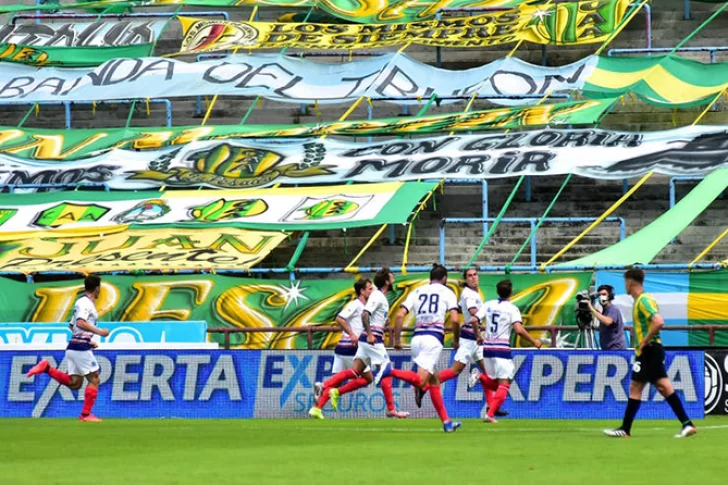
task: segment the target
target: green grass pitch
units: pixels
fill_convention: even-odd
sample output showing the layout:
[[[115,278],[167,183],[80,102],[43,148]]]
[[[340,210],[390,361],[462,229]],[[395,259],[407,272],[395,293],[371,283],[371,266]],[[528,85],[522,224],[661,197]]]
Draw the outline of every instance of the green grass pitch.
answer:
[[[106,420],[100,424],[58,419],[0,419],[0,485],[91,484],[98,485],[177,484],[307,484],[326,485],[455,484],[651,485],[686,484],[705,485],[726,483],[725,455],[728,448],[728,419],[711,418],[698,423],[698,436],[680,441],[672,436],[680,429],[675,421],[636,421],[631,439],[609,439],[601,435],[601,428],[614,426],[616,422],[502,420],[497,426],[466,419],[456,434],[444,434],[436,420]]]

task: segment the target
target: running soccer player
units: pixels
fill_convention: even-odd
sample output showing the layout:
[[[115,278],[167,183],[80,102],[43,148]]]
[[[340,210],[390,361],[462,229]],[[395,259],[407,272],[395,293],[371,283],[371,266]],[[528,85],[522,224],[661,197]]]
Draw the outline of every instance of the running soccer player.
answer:
[[[341,325],[342,321],[353,331],[348,335],[350,339],[356,335],[355,328],[359,333],[358,342],[353,338],[348,348],[356,348],[352,366],[343,368],[323,384],[315,406],[309,410],[309,416],[319,419],[324,419],[322,409],[330,398],[333,409],[338,411],[338,403],[340,396],[369,385],[374,380],[370,367],[390,360],[383,343],[383,334],[389,311],[389,303],[385,295],[394,285],[394,276],[391,270],[385,267],[375,274],[374,281],[376,289],[372,289],[369,282],[369,289],[361,290],[367,293],[368,298],[361,297],[347,305],[344,311],[337,316],[337,322]],[[410,413],[398,411],[395,406],[391,378],[380,381],[387,408],[386,417],[407,418]],[[338,386],[348,380],[346,384],[339,389]],[[346,364],[345,360],[341,359],[342,366]],[[315,394],[319,394],[316,387]]]
[[[453,342],[453,348],[457,349],[452,367],[439,372],[439,381],[443,383],[456,377],[464,370],[469,363],[477,364],[480,369],[474,368],[469,378],[468,387],[472,388],[480,381],[484,390],[487,406],[491,403],[494,393],[488,386],[488,381],[485,371],[482,348],[483,340],[479,324],[472,322],[472,318],[483,304],[479,291],[479,277],[476,268],[469,268],[464,270],[463,275],[464,282],[459,301],[460,310],[463,315],[464,324],[460,328],[459,341]],[[415,388],[415,401],[417,406],[421,407],[422,399],[425,393],[429,390],[429,386],[425,386],[422,390]],[[497,415],[508,415],[503,411],[499,410]]]
[[[453,432],[461,426],[461,422],[452,422],[448,416],[441,393],[436,367],[443,349],[445,319],[449,312],[457,340],[459,326],[458,303],[454,293],[447,286],[447,269],[443,266],[436,263],[430,273],[430,284],[417,288],[408,297],[397,314],[395,328],[395,349],[402,349],[401,332],[405,315],[412,310],[415,314],[415,328],[412,342],[411,351],[418,368],[417,372],[393,369],[389,361],[385,362],[377,374],[375,381],[390,376],[406,381],[416,388],[422,389],[429,384],[430,396],[434,407],[443,424],[444,432]]]
[[[509,301],[512,294],[512,284],[510,280],[502,280],[495,286],[499,299],[488,301],[477,313],[474,318],[474,322],[483,322],[485,329],[485,338],[483,346],[483,353],[486,375],[480,377],[483,387],[495,392],[483,420],[484,422],[497,423],[495,416],[507,398],[511,382],[515,376],[515,366],[512,359],[510,345],[512,330],[537,348],[541,348],[542,343],[532,338],[522,325],[522,319],[519,309]]]
[[[624,273],[626,292],[634,299],[633,314],[633,321],[637,346],[635,350],[636,356],[633,361],[629,397],[622,424],[619,428],[603,431],[608,437],[625,438],[630,437],[632,424],[640,406],[642,393],[647,382],[653,384],[670,406],[682,426],[681,432],[674,437],[679,438],[690,437],[698,432],[685,411],[681,401],[672,386],[665,369],[665,355],[660,336],[660,330],[664,325],[664,321],[659,313],[657,303],[653,297],[644,292],[644,271],[640,269],[630,269]]]
[[[81,389],[85,377],[88,383],[84,393],[84,404],[79,420],[86,422],[101,422],[102,420],[91,414],[92,409],[98,395],[99,379],[99,366],[91,350],[97,346],[92,338],[95,334],[104,337],[109,335],[109,330],[96,327],[98,313],[94,302],[99,296],[101,288],[101,278],[95,275],[90,275],[85,278],[84,284],[85,292],[83,296],[76,301],[70,326],[72,331],[72,335],[65,354],[68,365],[68,374],[50,366],[45,358],[27,372],[27,377],[45,373],[61,384],[74,390]]]

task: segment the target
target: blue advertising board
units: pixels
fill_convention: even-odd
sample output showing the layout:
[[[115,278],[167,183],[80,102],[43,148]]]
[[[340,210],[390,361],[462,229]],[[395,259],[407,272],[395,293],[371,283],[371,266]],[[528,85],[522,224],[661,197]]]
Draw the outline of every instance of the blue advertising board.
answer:
[[[167,417],[194,418],[304,418],[313,401],[312,385],[331,376],[332,353],[319,351],[169,351],[165,350],[109,351],[95,352],[101,368],[101,386],[95,412],[102,417],[158,418]],[[518,372],[505,405],[512,419],[621,419],[627,400],[632,352],[605,352],[586,350],[517,350],[512,353]],[[26,371],[43,357],[64,368],[63,352],[0,351],[0,415],[13,417],[34,416],[73,417],[78,415],[83,393],[61,387],[46,375],[25,378]],[[666,364],[669,376],[692,418],[702,418],[704,414],[704,355],[702,351],[668,351]],[[457,418],[479,418],[483,405],[482,388],[467,389],[467,371],[457,378],[444,384],[443,395],[450,415]],[[325,411],[328,417],[351,418],[384,417],[386,410],[381,389],[370,386],[342,397],[339,412],[335,414],[328,407]],[[415,406],[412,388],[408,384],[394,380],[394,396],[398,409],[411,412],[412,417],[434,417],[435,413],[427,396],[420,410]],[[652,386],[647,386],[639,418],[673,419],[672,411]],[[412,369],[414,365],[408,351],[390,353],[395,368]],[[451,364],[454,352],[444,351],[438,368],[445,369]]]
[[[153,321],[149,322],[103,322],[99,325],[110,330],[109,336],[100,338],[100,343],[199,343],[206,342],[207,334],[207,323],[203,321]],[[0,344],[49,344],[66,345],[71,336],[71,331],[68,323],[10,323],[0,322]]]

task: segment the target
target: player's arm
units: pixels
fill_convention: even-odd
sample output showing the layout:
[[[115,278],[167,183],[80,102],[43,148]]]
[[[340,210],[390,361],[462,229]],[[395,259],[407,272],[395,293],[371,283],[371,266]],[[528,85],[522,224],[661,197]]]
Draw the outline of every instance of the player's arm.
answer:
[[[367,335],[367,342],[372,345],[376,344],[376,339],[373,335],[371,330],[370,321],[370,315],[369,310],[365,309],[362,313],[362,323],[364,327],[365,331]]]
[[[459,313],[457,309],[450,309],[450,318],[453,329],[453,335],[452,348],[456,349],[459,347],[460,329]]]
[[[339,316],[336,317],[335,321],[342,329],[345,332],[350,336],[353,341],[356,341],[358,337],[354,333],[351,327],[347,321],[339,315]]]
[[[81,330],[95,334],[104,337],[108,336],[110,332],[109,329],[101,328],[91,324],[86,320],[82,318],[76,318],[76,326]]]
[[[513,326],[514,331],[520,336],[531,343],[535,347],[540,349],[542,346],[542,342],[533,338],[525,329],[522,325],[522,322],[515,322]]]
[[[464,318],[470,320],[474,332],[476,337],[476,342],[479,346],[483,344],[483,339],[480,326],[480,319],[477,318],[478,310],[475,306],[469,309],[469,316],[464,316]]]
[[[641,352],[645,348],[664,326],[664,318],[658,313],[654,313],[650,319],[650,328],[647,334],[640,344],[639,349]]]

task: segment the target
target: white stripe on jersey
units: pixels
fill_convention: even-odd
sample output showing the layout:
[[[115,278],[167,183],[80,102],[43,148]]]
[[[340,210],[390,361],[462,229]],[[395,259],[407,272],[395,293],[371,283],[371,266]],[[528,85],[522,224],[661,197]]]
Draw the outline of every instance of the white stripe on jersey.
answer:
[[[351,328],[353,333],[358,336],[363,332],[363,324],[361,318],[362,311],[364,310],[364,305],[358,297],[356,299],[348,303],[337,316],[345,320]],[[352,340],[347,332],[343,331],[338,345],[350,347],[356,347],[356,344]]]
[[[471,323],[472,317],[470,311],[470,309],[480,310],[483,303],[478,291],[474,290],[467,286],[465,286],[461,292],[459,303],[461,312],[463,315],[463,320],[460,331],[461,337],[473,340],[477,339],[470,321]]]
[[[447,314],[451,310],[457,310],[458,306],[456,297],[452,290],[442,284],[436,283],[430,283],[430,284],[417,288],[410,294],[402,305],[408,312],[412,311],[415,315],[415,336],[425,334],[429,334],[434,335],[442,340],[444,337],[444,324]]]
[[[497,350],[508,350],[510,347],[510,342],[513,325],[522,322],[522,318],[519,309],[508,300],[492,300],[485,303],[477,315],[485,329],[485,333],[484,350],[490,349]]]

